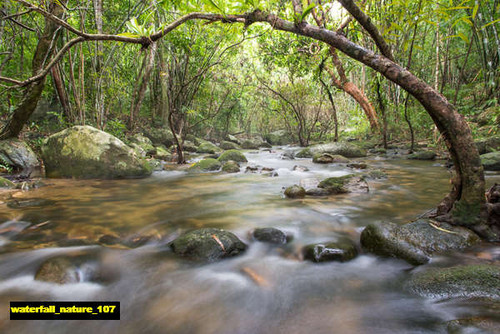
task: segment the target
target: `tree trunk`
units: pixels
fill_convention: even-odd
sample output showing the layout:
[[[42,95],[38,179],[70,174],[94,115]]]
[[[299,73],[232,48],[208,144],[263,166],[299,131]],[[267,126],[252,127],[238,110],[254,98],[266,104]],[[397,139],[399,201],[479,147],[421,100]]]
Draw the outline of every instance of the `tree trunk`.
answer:
[[[68,121],[73,122],[73,117],[69,103],[69,101],[63,80],[62,81],[59,65],[55,65],[51,70],[54,86],[55,88],[64,113]]]
[[[3,128],[0,133],[0,140],[9,138],[18,137],[24,126],[34,111],[40,98],[45,85],[46,76],[42,80],[29,84],[25,90],[22,98],[9,119]],[[53,41],[55,40],[59,25],[48,19],[45,19],[45,26],[44,31],[39,40],[37,46],[32,62],[32,72],[34,76],[43,68],[45,63],[49,60],[53,52]],[[59,18],[63,17],[64,9],[59,5],[60,1],[51,1],[48,9],[51,14]]]

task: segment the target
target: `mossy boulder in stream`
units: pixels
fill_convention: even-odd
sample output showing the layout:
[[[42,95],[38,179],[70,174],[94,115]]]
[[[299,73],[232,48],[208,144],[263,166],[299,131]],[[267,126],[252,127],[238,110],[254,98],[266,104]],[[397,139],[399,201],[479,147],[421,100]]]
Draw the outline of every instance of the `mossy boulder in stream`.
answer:
[[[318,188],[324,189],[326,191],[330,194],[356,193],[365,193],[369,191],[368,185],[364,179],[351,174],[346,176],[328,178],[322,181],[318,184]]]
[[[0,188],[7,188],[11,189],[16,187],[16,185],[12,182],[9,180],[2,177],[0,177]]]
[[[222,164],[217,160],[212,158],[207,158],[209,159],[205,159],[201,160],[190,167],[189,170],[196,171],[217,171],[221,168]]]
[[[50,258],[43,262],[38,269],[35,275],[35,280],[60,284],[66,284],[84,282],[104,282],[111,281],[115,275],[112,271],[104,270],[96,254],[85,254],[81,255],[63,255]]]
[[[205,228],[185,233],[169,244],[175,254],[195,260],[206,261],[210,262],[238,255],[244,252],[247,247],[237,236],[230,232],[214,228]]]
[[[376,223],[368,225],[361,234],[361,245],[366,251],[383,256],[400,258],[414,265],[420,265],[429,262],[432,256],[436,254],[452,250],[457,250],[464,249],[477,243],[481,240],[475,233],[468,229],[461,227],[452,226],[442,222],[439,227],[432,221],[422,219],[402,226],[392,223]]]
[[[311,158],[313,157],[313,153],[312,153],[310,148],[303,148],[296,154],[295,155],[296,158]]]
[[[228,150],[221,154],[219,158],[217,159],[221,162],[225,162],[230,160],[238,162],[247,162],[247,160],[244,154],[237,150]]]
[[[306,190],[302,187],[298,185],[294,185],[287,188],[286,189],[284,193],[284,195],[288,198],[304,198],[306,195]]]
[[[228,173],[236,173],[240,172],[240,167],[236,161],[228,160],[230,161],[225,162],[222,168],[222,171]]]
[[[415,160],[433,160],[435,159],[437,155],[435,152],[427,150],[423,150],[425,151],[419,151],[409,155],[408,158],[408,159]]]
[[[322,164],[337,163],[348,163],[351,161],[350,160],[340,155],[334,155],[327,153],[315,153],[313,157],[313,162],[316,163]]]
[[[270,133],[265,136],[266,141],[272,145],[285,145],[289,144],[293,142],[293,138],[287,131],[283,130],[279,130]]]
[[[151,175],[152,167],[144,160],[138,158],[132,149],[117,138],[107,133],[89,126],[75,126],[55,134],[46,139],[42,147],[42,155],[44,160],[47,176],[56,178],[61,177],[72,177],[81,179],[100,178],[112,179],[117,178],[144,177]]]
[[[11,167],[15,169],[27,169],[36,167],[41,166],[35,154],[29,146],[24,142],[18,139],[8,139],[0,141],[0,164],[6,165]]]
[[[217,152],[220,152],[221,150],[219,147],[212,143],[207,141],[206,141],[202,143],[201,144],[197,149],[198,154],[199,153],[203,153],[214,154]]]
[[[224,141],[220,144],[220,148],[224,149],[225,150],[237,150],[242,148],[237,144],[233,142],[228,141]]]
[[[496,300],[500,300],[500,266],[491,264],[475,264],[473,265],[461,265],[448,268],[431,268],[414,274],[407,285],[410,291],[423,296],[442,299],[457,298],[487,298]]]
[[[493,152],[481,155],[481,161],[485,170],[490,171],[500,171],[500,151],[496,152]]]
[[[363,149],[356,145],[351,143],[339,142],[333,142],[335,143],[322,144],[311,146],[309,149],[312,154],[323,153],[328,153],[332,155],[340,155],[348,158],[365,157],[367,154],[366,150]]]
[[[353,259],[357,256],[358,252],[355,245],[353,241],[348,238],[342,238],[338,240],[330,242],[313,244],[305,246],[302,250],[303,258],[314,262],[323,262],[334,261],[345,262]]]
[[[132,147],[132,145],[139,147],[144,151],[146,155],[152,156],[156,154],[156,149],[153,145],[152,141],[148,138],[139,133],[129,138]]]

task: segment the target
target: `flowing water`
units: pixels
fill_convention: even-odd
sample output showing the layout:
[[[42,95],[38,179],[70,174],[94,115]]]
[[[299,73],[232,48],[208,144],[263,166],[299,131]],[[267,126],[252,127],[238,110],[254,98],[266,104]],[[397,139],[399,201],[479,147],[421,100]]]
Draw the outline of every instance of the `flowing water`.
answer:
[[[364,254],[349,262],[316,264],[300,260],[300,247],[311,243],[328,241],[343,234],[357,241],[364,226],[376,221],[408,222],[434,207],[449,189],[449,172],[438,163],[402,160],[366,159],[370,167],[384,170],[389,178],[369,182],[369,194],[342,195],[326,198],[284,199],[283,188],[309,178],[320,179],[357,172],[344,166],[311,164],[310,159],[281,160],[281,150],[270,152],[247,152],[248,164],[274,168],[279,176],[271,177],[267,174],[242,172],[238,174],[190,173],[183,171],[158,172],[148,179],[106,181],[45,180],[46,186],[32,191],[12,193],[0,200],[0,315],[0,331],[4,333],[348,333],[428,333],[445,332],[443,322],[465,316],[479,315],[492,312],[480,304],[466,301],[439,302],[415,296],[405,291],[404,283],[413,268],[403,261]],[[105,300],[121,302],[121,321],[9,321],[8,304],[14,300]],[[170,251],[167,244],[185,230],[202,227],[216,227],[230,230],[250,246],[244,255],[215,263],[201,264],[178,258]],[[60,285],[33,280],[40,263],[55,255],[86,256],[97,262],[107,278],[103,283],[89,282],[82,268],[79,283]],[[258,227],[275,227],[293,235],[293,241],[284,247],[273,247],[250,240],[249,232]],[[123,240],[138,247],[102,246],[106,238]],[[499,174],[488,174],[488,183],[500,182]],[[292,171],[295,165],[306,166],[310,171]],[[455,253],[452,261],[461,261]],[[448,261],[445,256],[435,261]]]

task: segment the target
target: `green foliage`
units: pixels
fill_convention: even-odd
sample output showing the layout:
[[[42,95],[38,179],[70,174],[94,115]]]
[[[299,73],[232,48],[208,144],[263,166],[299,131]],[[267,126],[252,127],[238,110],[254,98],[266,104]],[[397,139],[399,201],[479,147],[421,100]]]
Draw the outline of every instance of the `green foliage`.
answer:
[[[106,126],[105,131],[113,135],[114,136],[123,140],[125,139],[126,135],[127,126],[119,119],[113,119],[107,122]]]

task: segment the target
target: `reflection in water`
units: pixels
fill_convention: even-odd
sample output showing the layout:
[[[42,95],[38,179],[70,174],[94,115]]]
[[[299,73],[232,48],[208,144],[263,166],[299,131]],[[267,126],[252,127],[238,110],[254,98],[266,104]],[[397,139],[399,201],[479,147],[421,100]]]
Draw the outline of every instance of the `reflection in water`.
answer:
[[[0,331],[8,333],[88,333],[94,331],[105,333],[334,333],[432,333],[445,331],[440,323],[466,314],[470,316],[481,312],[479,306],[449,303],[444,306],[407,294],[401,287],[411,267],[404,262],[363,255],[348,263],[315,264],[299,261],[299,249],[308,243],[326,241],[345,234],[357,241],[361,229],[369,223],[379,221],[408,222],[436,205],[449,189],[449,175],[445,168],[426,162],[401,160],[393,161],[376,160],[368,161],[371,167],[384,169],[389,177],[385,180],[369,181],[370,193],[295,200],[283,199],[283,187],[299,183],[303,179],[345,175],[354,171],[342,166],[313,165],[309,160],[280,160],[280,153],[261,152],[257,154],[247,153],[249,163],[274,168],[280,176],[272,177],[261,174],[189,174],[177,171],[160,172],[145,180],[97,181],[49,180],[47,187],[24,193],[20,192],[12,195],[16,200],[45,199],[47,204],[8,207],[9,198],[1,199],[0,229],[4,232],[0,241]],[[122,305],[121,322],[76,322],[8,322],[8,302],[12,300],[76,300],[120,300]],[[201,265],[176,258],[165,245],[186,229],[216,226],[230,230],[251,246],[244,256],[208,265]],[[104,267],[113,272],[113,281],[102,284],[86,282],[62,286],[33,280],[34,273],[45,259],[72,252],[99,254]],[[286,247],[274,248],[249,240],[248,232],[257,227],[276,227],[294,235],[294,241]],[[293,166],[300,164],[310,169],[306,172],[293,170]],[[500,180],[498,174],[489,174],[488,183]]]

